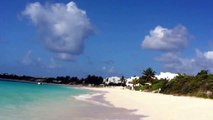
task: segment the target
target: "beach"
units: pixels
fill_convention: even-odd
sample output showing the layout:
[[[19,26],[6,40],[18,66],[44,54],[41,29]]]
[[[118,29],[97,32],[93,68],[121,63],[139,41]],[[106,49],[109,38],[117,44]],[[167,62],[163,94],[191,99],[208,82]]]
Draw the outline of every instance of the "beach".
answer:
[[[152,93],[136,91],[132,91],[127,89],[117,88],[87,88],[85,89],[93,90],[97,92],[99,92],[104,95],[103,96],[104,101],[108,102],[108,103],[117,108],[121,108],[126,109],[130,111],[132,116],[133,115],[140,116],[140,120],[212,120],[213,118],[212,109],[213,111],[213,100],[200,98],[181,96],[166,95],[157,93]]]
[[[87,87],[73,87],[53,85],[51,84],[38,85],[34,83],[13,82],[9,81],[1,81],[0,88],[1,92],[0,97],[1,97],[0,102],[1,107],[0,110],[0,120],[46,120],[56,120],[60,119],[63,120],[94,120],[212,120],[213,118],[212,109],[213,111],[213,100],[200,98],[181,96],[166,95],[157,93],[134,91],[120,87],[97,88]]]
[[[0,120],[60,120],[119,120],[140,120],[141,116],[132,114],[132,110],[130,110],[123,108],[119,108],[115,107],[110,103],[104,99],[105,92],[99,91],[93,91],[89,90],[81,89],[83,87],[75,86],[59,85],[49,84],[45,84],[39,85],[35,83],[28,82],[8,81],[0,78],[0,107],[1,105],[0,112]]]

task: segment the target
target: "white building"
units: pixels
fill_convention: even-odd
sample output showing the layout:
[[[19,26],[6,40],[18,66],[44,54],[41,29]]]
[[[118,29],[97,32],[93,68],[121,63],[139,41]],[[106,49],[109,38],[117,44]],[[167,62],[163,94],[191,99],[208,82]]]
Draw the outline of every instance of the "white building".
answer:
[[[135,79],[139,79],[139,77],[137,76],[133,76],[131,77],[126,79],[126,86],[133,87],[132,81]]]
[[[161,79],[166,79],[170,80],[177,76],[178,74],[167,72],[160,72],[160,74],[159,75],[155,75],[156,78]]]
[[[109,77],[104,79],[104,83],[107,84],[112,83],[117,84],[121,83],[121,78],[116,76],[111,76],[113,77]]]

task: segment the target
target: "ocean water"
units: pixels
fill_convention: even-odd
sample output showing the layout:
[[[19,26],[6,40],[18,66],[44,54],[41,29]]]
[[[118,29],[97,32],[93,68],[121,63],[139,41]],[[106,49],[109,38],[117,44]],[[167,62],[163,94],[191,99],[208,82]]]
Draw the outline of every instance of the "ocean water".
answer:
[[[99,92],[99,93],[93,91],[93,92],[87,90],[68,87],[64,86],[54,85],[38,85],[34,83],[22,83],[18,82],[6,81],[0,79],[0,120],[140,120],[144,116],[138,115],[134,115],[135,110],[129,110],[122,108],[116,108],[108,102],[104,100],[104,94]]]
[[[8,81],[4,81],[0,80],[0,120],[70,120],[72,117],[71,113],[73,114],[75,111],[77,114],[79,108],[88,106],[87,105],[87,104],[81,101],[79,101],[75,100],[73,96],[76,96],[89,93],[88,91],[64,86],[54,85],[39,85],[32,83],[24,83]]]

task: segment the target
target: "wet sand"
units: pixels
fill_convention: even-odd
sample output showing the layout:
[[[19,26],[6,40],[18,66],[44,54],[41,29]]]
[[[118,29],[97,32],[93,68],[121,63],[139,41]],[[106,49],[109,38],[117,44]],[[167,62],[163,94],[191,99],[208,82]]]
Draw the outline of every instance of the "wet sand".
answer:
[[[82,112],[81,113],[81,117],[75,119],[88,120],[142,120],[143,117],[146,117],[142,115],[137,115],[133,113],[136,112],[136,109],[128,110],[130,109],[116,107],[112,104],[110,102],[106,101],[104,97],[107,93],[103,91],[99,91],[98,93],[97,90],[94,94],[90,94],[90,95],[80,100],[89,104],[90,105],[84,108],[80,108],[84,111]]]

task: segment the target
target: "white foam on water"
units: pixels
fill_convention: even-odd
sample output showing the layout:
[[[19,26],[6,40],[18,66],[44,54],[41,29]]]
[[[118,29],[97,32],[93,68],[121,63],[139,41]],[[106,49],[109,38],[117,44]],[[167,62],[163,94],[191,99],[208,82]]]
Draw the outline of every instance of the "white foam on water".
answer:
[[[92,94],[84,94],[76,96],[73,97],[77,100],[78,100],[91,103],[94,104],[103,106],[107,107],[111,107],[109,105],[101,102],[94,99],[91,99],[98,96],[103,95],[103,93],[94,93]]]

